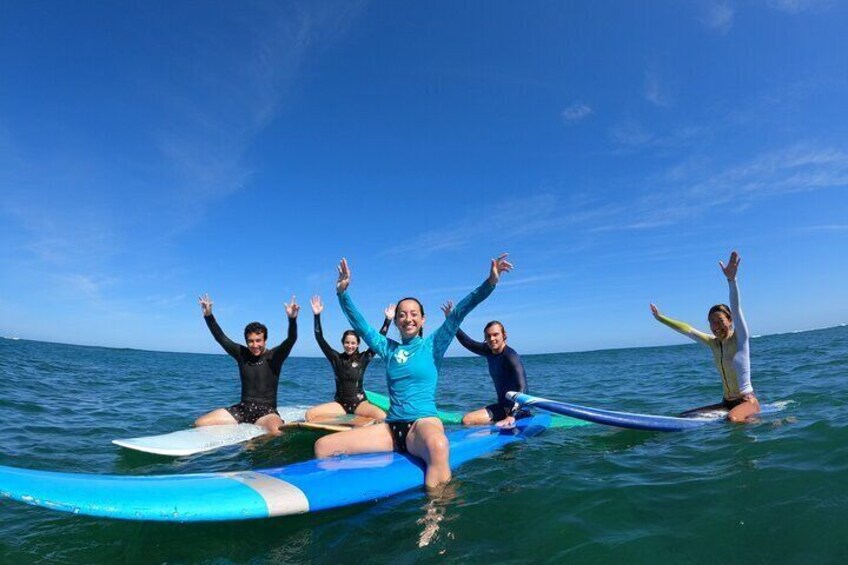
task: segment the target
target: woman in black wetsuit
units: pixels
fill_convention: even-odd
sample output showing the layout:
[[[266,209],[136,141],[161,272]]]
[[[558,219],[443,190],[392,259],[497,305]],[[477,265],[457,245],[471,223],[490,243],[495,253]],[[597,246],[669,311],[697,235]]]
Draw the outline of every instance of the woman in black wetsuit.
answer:
[[[368,401],[364,393],[363,378],[368,365],[376,354],[372,349],[359,353],[360,337],[352,330],[345,331],[342,336],[342,343],[344,351],[340,353],[334,350],[324,339],[321,324],[320,315],[324,307],[320,297],[314,295],[311,301],[314,318],[314,332],[317,343],[331,365],[335,375],[336,390],[333,402],[324,403],[311,408],[306,413],[306,421],[318,421],[348,414],[354,414],[382,421],[386,416],[385,412]],[[386,335],[395,313],[395,305],[391,304],[384,310],[385,318],[380,334]]]

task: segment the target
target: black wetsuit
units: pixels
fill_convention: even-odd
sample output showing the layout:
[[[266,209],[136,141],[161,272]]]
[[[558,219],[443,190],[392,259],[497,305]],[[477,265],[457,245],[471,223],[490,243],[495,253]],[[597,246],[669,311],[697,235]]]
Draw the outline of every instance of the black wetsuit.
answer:
[[[262,416],[272,413],[276,413],[278,384],[282,366],[297,339],[297,327],[296,318],[289,318],[287,338],[277,347],[265,350],[260,356],[254,356],[247,347],[232,341],[223,332],[212,314],[204,317],[210,331],[215,339],[229,355],[235,359],[238,364],[241,382],[241,402],[226,409],[240,423],[245,422],[252,423]]]
[[[368,365],[376,354],[372,349],[352,355],[335,351],[324,339],[320,319],[320,314],[314,316],[314,332],[317,343],[332,367],[335,375],[336,390],[334,400],[342,406],[346,413],[353,414],[360,403],[366,400],[363,385],[363,377]],[[386,318],[379,332],[383,335],[387,335],[391,320]]]
[[[518,405],[506,398],[507,391],[527,392],[527,385],[525,371],[520,357],[516,351],[507,345],[500,354],[494,354],[487,344],[473,340],[460,329],[455,336],[460,344],[473,353],[483,356],[487,359],[489,371],[497,393],[497,402],[486,406],[486,410],[493,421],[499,421],[510,415],[521,417],[526,413],[517,413]]]

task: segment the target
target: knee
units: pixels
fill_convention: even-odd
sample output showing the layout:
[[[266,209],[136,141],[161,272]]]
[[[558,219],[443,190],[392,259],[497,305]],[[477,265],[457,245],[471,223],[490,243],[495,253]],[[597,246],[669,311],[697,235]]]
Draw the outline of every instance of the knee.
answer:
[[[426,444],[430,457],[430,461],[440,461],[447,460],[448,457],[449,447],[447,438],[443,435],[437,435],[427,439]]]
[[[329,436],[326,436],[317,440],[314,446],[314,453],[316,458],[321,459],[331,457],[337,453],[332,441]]]
[[[747,415],[745,414],[732,414],[732,413],[728,415],[728,420],[733,423],[745,423],[747,419]]]
[[[315,417],[315,413],[316,413],[314,408],[309,408],[306,412],[304,417],[306,421],[311,421]]]

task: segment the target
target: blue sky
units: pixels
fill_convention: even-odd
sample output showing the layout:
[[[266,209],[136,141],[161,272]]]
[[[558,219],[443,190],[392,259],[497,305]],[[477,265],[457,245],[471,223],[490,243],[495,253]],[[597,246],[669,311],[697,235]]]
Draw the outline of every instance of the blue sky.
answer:
[[[314,292],[326,298],[325,331],[333,340],[346,326],[334,299],[335,264],[344,255],[352,262],[354,300],[379,324],[385,304],[407,294],[421,297],[435,328],[440,301],[460,298],[484,278],[490,256],[509,251],[517,268],[463,326],[475,336],[492,317],[503,321],[518,352],[534,353],[680,343],[684,340],[652,320],[647,303],[656,302],[663,312],[706,329],[705,310],[728,297],[717,263],[736,247],[742,256],[740,284],[749,327],[755,335],[848,323],[848,55],[848,6],[830,1],[778,0],[736,2],[374,2],[163,2],[127,3],[4,2],[0,12],[0,335],[71,343],[177,351],[219,352],[201,320],[197,295],[210,292],[219,322],[235,340],[254,318],[269,324],[272,343],[285,334],[283,303],[294,293],[304,306],[295,355],[316,356],[307,301]]]

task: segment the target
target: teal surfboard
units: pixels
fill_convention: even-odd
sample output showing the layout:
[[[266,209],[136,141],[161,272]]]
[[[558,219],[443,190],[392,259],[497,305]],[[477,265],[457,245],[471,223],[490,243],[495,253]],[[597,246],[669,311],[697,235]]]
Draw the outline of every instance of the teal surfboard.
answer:
[[[590,425],[590,422],[579,419],[561,415],[552,415],[550,428],[566,428]],[[385,411],[388,411],[390,404],[389,398],[382,394],[371,391],[366,391],[366,396],[369,402]],[[457,412],[438,410],[438,416],[443,423],[461,425],[463,413]]]

